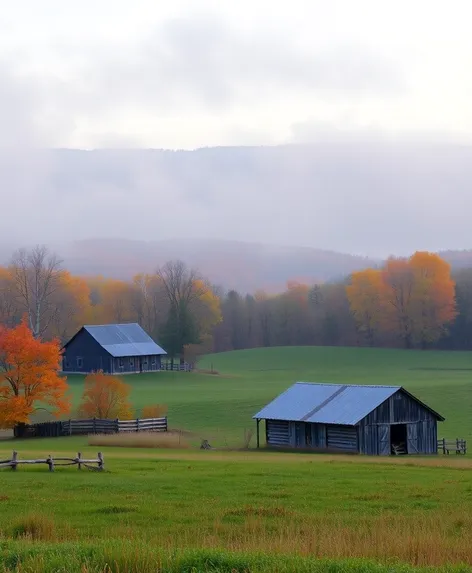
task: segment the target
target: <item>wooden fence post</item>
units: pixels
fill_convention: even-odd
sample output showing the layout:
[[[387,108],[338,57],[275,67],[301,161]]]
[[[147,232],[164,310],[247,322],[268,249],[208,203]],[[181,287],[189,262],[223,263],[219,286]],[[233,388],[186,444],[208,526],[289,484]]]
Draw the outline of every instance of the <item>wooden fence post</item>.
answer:
[[[96,419],[94,416],[93,421],[93,434],[96,434]]]
[[[139,422],[140,422],[139,418],[137,418],[136,421],[136,432],[139,432],[140,430]]]
[[[70,418],[69,421],[69,435],[72,435],[72,422]]]
[[[117,417],[115,420],[115,433],[119,433],[119,420]]]
[[[443,453],[445,456],[446,452],[446,441],[444,437],[442,440],[442,447]]]
[[[12,458],[12,463],[11,468],[12,470],[16,470],[17,468],[17,457],[18,455],[16,451],[13,451]]]
[[[78,468],[79,470],[83,469],[81,467],[81,454],[79,451],[77,455],[77,460]]]
[[[98,455],[98,461],[99,459],[98,465],[98,469],[102,471],[104,470],[104,461],[103,456],[101,452],[99,452]]]
[[[54,462],[50,453],[46,461],[49,467],[49,471],[52,472],[54,471]]]

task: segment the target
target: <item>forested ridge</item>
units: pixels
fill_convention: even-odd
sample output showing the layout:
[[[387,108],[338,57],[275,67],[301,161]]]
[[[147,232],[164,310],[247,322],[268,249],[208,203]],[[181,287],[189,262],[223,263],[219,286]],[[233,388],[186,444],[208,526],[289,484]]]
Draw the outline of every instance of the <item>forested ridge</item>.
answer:
[[[453,270],[440,255],[417,251],[409,258],[389,258],[383,266],[355,272],[339,281],[316,284],[288,281],[285,290],[277,295],[260,290],[248,295],[213,284],[197,270],[178,260],[165,263],[153,273],[138,273],[129,281],[93,276],[73,276],[63,265],[59,257],[45,247],[16,251],[8,265],[0,268],[0,323],[7,327],[15,326],[24,318],[35,337],[47,340],[57,338],[64,343],[84,324],[137,322],[172,355],[194,361],[200,354],[258,347],[312,345],[466,349],[472,349],[472,269]]]

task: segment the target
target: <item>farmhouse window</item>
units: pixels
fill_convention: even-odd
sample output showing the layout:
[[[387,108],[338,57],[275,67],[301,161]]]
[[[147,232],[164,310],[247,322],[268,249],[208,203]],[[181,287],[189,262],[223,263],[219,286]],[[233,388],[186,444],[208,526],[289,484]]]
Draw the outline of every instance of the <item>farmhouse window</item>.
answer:
[[[83,358],[79,356],[77,358],[77,367],[78,369],[82,369],[83,367]]]
[[[129,359],[129,364],[130,368],[134,368],[134,359],[132,358]]]

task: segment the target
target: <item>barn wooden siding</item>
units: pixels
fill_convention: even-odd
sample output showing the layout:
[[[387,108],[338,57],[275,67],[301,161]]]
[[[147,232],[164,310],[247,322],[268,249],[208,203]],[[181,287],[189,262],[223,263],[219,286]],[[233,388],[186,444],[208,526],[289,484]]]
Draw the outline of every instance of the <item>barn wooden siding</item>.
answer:
[[[99,343],[90,336],[88,332],[82,329],[70,342],[64,350],[62,361],[62,368],[63,372],[72,373],[86,373],[94,371],[102,370],[108,374],[111,370],[112,358],[108,352],[101,347]]]
[[[134,356],[128,357],[119,357],[111,358],[111,373],[117,374],[122,373],[128,373],[151,372],[161,370],[161,356]]]
[[[268,445],[278,447],[290,447],[337,450],[348,452],[358,452],[358,431],[356,426],[347,426],[318,424],[299,422],[293,422],[274,420],[266,420],[266,441]]]
[[[391,426],[395,424],[407,424],[407,448],[408,454],[437,454],[437,420],[430,410],[400,390],[374,410],[359,423],[360,452],[372,455],[390,455],[390,438]]]
[[[431,411],[402,391],[399,391],[375,409],[356,425],[315,424],[311,423],[274,420],[266,420],[266,445],[277,447],[290,447],[334,450],[372,455],[390,455],[391,451],[390,431],[393,424],[405,424],[407,432],[407,454],[437,454],[437,419]]]

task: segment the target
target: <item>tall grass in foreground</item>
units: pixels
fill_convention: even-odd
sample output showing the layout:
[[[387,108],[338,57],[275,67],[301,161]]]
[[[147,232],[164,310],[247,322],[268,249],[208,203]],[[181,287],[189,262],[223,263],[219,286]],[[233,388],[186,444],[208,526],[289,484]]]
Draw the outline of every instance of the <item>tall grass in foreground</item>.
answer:
[[[118,447],[135,448],[161,448],[174,449],[189,448],[189,444],[180,432],[125,432],[123,433],[96,435],[90,435],[88,438],[88,444],[92,446]]]
[[[227,551],[228,555],[243,553],[274,556],[297,555],[302,562],[302,558],[343,560],[350,559],[364,559],[386,564],[393,560],[415,566],[440,568],[452,564],[469,566],[472,572],[472,516],[466,511],[457,511],[452,515],[439,516],[435,511],[430,516],[426,510],[415,517],[393,514],[372,517],[364,516],[349,520],[327,514],[314,519],[294,514],[283,506],[268,507],[248,506],[229,509],[217,518],[211,527],[189,528],[167,534],[163,531],[158,535],[145,529],[139,532],[115,517],[119,514],[133,515],[133,506],[122,505],[103,508],[101,512],[109,517],[106,533],[113,547],[119,547],[121,543],[130,543],[128,558],[138,547],[143,554],[152,546],[168,553],[194,551],[199,548],[209,551]],[[66,523],[64,528],[49,517],[36,514],[17,519],[11,527],[3,530],[3,547],[0,539],[0,548],[8,547],[15,540],[55,543],[60,544],[73,541],[88,547],[87,540],[82,538]]]
[[[165,551],[136,540],[136,541],[86,543],[53,545],[38,543],[27,543],[9,542],[0,544],[0,572],[5,573],[189,573],[362,573],[470,573],[472,569],[465,566],[452,566],[429,568],[423,568],[392,562],[384,565],[368,560],[318,560],[312,557],[273,555],[269,553],[233,553],[226,551],[193,550],[175,551]]]

